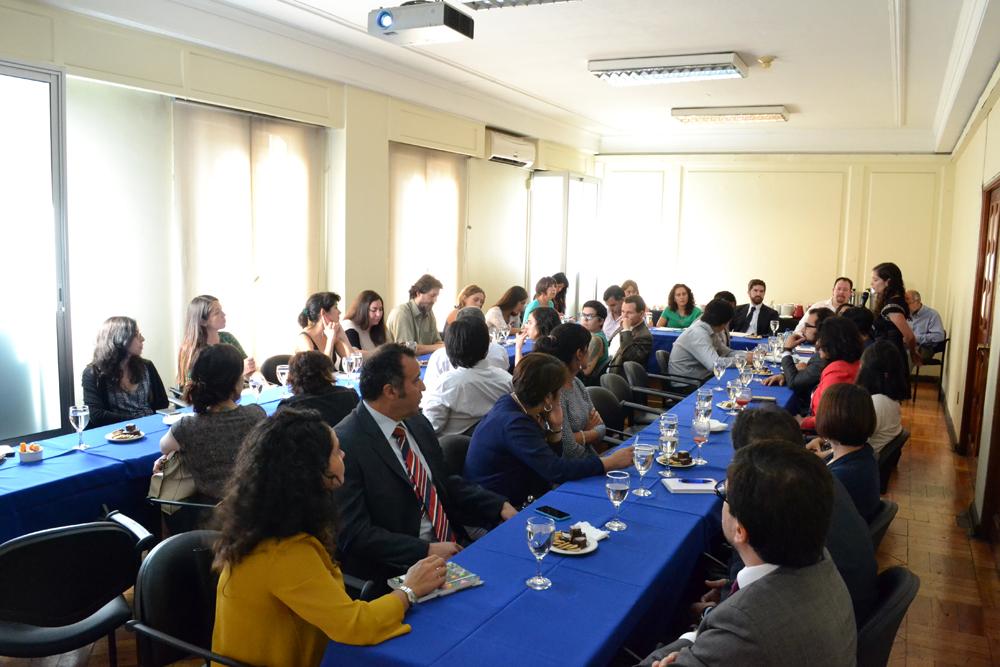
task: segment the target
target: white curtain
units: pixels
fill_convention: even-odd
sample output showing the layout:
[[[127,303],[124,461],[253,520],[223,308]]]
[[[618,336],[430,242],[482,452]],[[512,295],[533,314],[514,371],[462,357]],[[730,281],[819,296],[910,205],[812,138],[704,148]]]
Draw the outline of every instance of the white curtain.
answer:
[[[457,284],[458,271],[459,231],[465,217],[466,165],[468,157],[400,144],[391,143],[389,156],[390,210],[390,291],[388,307],[407,301],[409,287],[424,273],[432,274],[445,285],[434,310],[439,328],[443,328],[445,319],[454,305],[455,297],[462,286]]]

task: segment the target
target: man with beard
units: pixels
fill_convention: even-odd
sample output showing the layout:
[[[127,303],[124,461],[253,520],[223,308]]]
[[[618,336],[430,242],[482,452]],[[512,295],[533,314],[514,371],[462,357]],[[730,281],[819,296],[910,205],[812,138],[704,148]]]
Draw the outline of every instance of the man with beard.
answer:
[[[729,331],[738,332],[743,332],[764,337],[771,335],[771,322],[780,318],[777,311],[763,304],[764,297],[766,292],[766,285],[764,281],[759,279],[751,279],[748,285],[748,295],[751,302],[736,308],[735,314],[730,323]]]
[[[430,354],[444,345],[432,310],[443,284],[430,274],[423,274],[409,290],[409,301],[394,308],[387,318],[386,323],[389,341],[404,344],[412,341],[416,342],[416,355]]]

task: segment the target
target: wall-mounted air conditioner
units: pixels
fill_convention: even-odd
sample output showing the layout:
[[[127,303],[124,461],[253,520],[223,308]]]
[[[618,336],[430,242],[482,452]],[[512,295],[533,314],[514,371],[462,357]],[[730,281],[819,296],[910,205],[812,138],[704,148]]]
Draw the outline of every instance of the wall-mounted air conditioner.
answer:
[[[493,130],[487,130],[486,147],[489,160],[526,169],[530,169],[536,159],[536,145],[534,140],[510,135]]]

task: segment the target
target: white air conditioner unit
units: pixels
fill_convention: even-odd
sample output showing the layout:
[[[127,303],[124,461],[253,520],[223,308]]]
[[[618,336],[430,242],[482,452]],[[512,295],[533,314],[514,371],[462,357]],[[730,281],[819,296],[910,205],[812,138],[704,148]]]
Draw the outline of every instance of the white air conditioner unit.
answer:
[[[536,159],[536,145],[534,140],[510,135],[492,130],[487,130],[487,152],[489,160],[526,169],[530,169]]]

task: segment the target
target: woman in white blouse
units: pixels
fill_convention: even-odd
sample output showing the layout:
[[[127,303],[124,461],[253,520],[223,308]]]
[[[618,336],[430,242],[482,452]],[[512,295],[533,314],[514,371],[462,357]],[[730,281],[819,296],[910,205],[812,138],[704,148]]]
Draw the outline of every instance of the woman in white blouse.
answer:
[[[855,384],[865,387],[871,395],[876,415],[876,428],[869,442],[876,454],[902,431],[900,401],[905,400],[907,396],[905,372],[898,349],[891,343],[886,340],[880,340],[866,348],[861,358],[861,364]]]
[[[528,294],[522,286],[512,286],[505,292],[497,303],[486,312],[486,322],[488,327],[499,329],[508,328],[511,333],[517,333],[520,329],[522,322],[520,317],[528,301]]]
[[[372,290],[363,290],[356,298],[347,311],[342,324],[348,339],[354,348],[361,351],[363,356],[367,357],[379,346],[386,342],[386,329],[384,319],[384,302],[380,295]]]

